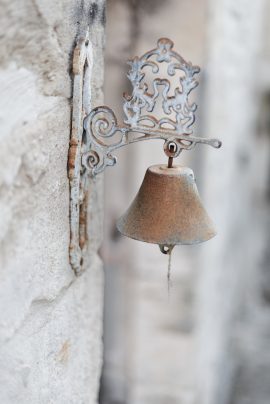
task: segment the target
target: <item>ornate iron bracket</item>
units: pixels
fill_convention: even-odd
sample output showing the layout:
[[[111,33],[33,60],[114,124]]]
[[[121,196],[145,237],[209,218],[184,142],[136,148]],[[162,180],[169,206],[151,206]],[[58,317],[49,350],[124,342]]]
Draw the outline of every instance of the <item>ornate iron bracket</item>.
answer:
[[[106,166],[113,166],[118,161],[112,152],[117,149],[135,142],[154,139],[165,139],[164,148],[166,156],[176,158],[182,150],[189,150],[199,143],[209,145],[216,148],[221,147],[221,141],[217,139],[209,139],[192,136],[192,126],[195,120],[196,104],[189,101],[189,94],[198,84],[194,77],[201,69],[197,66],[193,66],[190,62],[186,62],[180,55],[173,50],[173,42],[165,37],[158,40],[156,48],[146,53],[141,58],[137,57],[127,62],[131,67],[127,75],[132,85],[132,95],[124,94],[124,103],[123,107],[126,118],[123,125],[118,125],[117,119],[113,111],[105,106],[96,107],[84,118],[84,128],[85,132],[82,159],[82,166],[93,176],[105,170]],[[165,115],[159,119],[160,111]],[[155,76],[162,73],[162,78]],[[172,90],[172,80],[175,86]]]
[[[137,57],[127,62],[131,67],[128,73],[128,77],[132,85],[132,91],[131,95],[124,94],[124,107],[125,119],[123,125],[119,125],[113,111],[105,105],[92,109],[91,104],[91,80],[93,59],[92,46],[87,33],[85,38],[80,38],[74,51],[73,60],[73,99],[71,135],[68,162],[70,188],[70,264],[77,275],[82,271],[84,254],[87,246],[87,199],[89,183],[89,176],[93,177],[116,163],[116,157],[112,154],[114,150],[132,143],[145,140],[158,139],[164,139],[164,150],[167,156],[173,158],[178,156],[182,150],[190,150],[198,143],[207,144],[216,148],[221,147],[221,142],[217,139],[206,139],[193,136],[191,128],[195,120],[195,112],[197,105],[189,101],[189,94],[198,84],[194,77],[200,71],[199,67],[187,62],[177,53],[173,49],[173,42],[165,38],[159,39],[156,48],[146,53],[141,58]]]

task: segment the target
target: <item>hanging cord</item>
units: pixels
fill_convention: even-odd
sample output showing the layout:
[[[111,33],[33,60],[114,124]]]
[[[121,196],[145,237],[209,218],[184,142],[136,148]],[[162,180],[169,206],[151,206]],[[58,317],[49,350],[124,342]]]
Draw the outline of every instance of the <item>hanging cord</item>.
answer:
[[[172,285],[171,280],[171,260],[173,247],[171,248],[170,249],[168,253],[169,257],[168,258],[168,263],[167,278],[168,294],[168,298],[170,298],[170,290]]]
[[[172,286],[171,279],[171,261],[172,251],[174,247],[174,245],[159,245],[159,247],[162,253],[168,255],[168,262],[167,277],[168,295],[169,298],[170,296],[170,290]]]

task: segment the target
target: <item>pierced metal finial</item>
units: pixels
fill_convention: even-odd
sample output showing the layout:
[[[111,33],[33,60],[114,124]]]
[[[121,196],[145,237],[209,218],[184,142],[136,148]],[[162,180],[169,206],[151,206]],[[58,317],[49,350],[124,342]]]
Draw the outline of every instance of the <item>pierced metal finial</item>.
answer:
[[[165,37],[158,40],[156,48],[146,53],[141,58],[137,57],[127,62],[131,67],[127,75],[132,85],[132,95],[124,94],[124,106],[125,119],[123,125],[119,125],[113,111],[104,105],[94,108],[84,120],[85,137],[82,158],[82,164],[93,176],[103,171],[108,166],[113,166],[118,159],[111,153],[116,149],[135,142],[151,139],[165,139],[164,148],[165,154],[169,157],[177,157],[182,150],[191,150],[198,142],[217,148],[221,147],[221,140],[201,138],[192,136],[192,126],[195,120],[196,104],[189,101],[189,93],[199,84],[194,77],[201,69],[184,60],[178,53],[173,50],[173,42]],[[160,113],[165,115],[159,119]]]

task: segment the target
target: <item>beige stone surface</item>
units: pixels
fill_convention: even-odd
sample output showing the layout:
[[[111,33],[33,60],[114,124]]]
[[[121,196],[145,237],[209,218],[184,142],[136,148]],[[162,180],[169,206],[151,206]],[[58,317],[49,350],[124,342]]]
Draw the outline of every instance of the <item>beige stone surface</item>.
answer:
[[[76,278],[69,264],[69,186],[67,174],[67,159],[70,130],[72,85],[71,70],[72,53],[76,39],[90,26],[90,37],[93,43],[95,62],[92,84],[94,104],[102,100],[104,5],[102,1],[97,2],[26,0],[13,2],[1,0],[0,84],[1,88],[0,111],[0,279],[0,403],[66,403],[96,403],[98,391],[102,357],[102,308],[103,284],[102,265],[97,253],[102,237],[102,178],[91,186],[91,229],[89,251],[90,257],[87,269],[81,277]]]

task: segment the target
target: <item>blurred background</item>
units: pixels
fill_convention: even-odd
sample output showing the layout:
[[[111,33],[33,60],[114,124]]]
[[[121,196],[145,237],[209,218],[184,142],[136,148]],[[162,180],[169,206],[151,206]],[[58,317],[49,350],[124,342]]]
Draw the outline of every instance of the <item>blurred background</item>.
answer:
[[[167,291],[167,256],[161,254],[157,246],[122,238],[115,228],[116,220],[128,207],[138,190],[148,165],[167,162],[160,141],[139,143],[119,150],[117,167],[105,171],[105,240],[102,251],[105,262],[105,283],[104,360],[100,397],[100,404],[269,404],[270,400],[270,225],[270,31],[269,24],[270,2],[261,0],[247,2],[230,0],[225,1],[203,0],[108,0],[107,17],[105,63],[105,104],[112,107],[119,118],[123,118],[122,93],[131,89],[126,75],[128,68],[126,60],[154,48],[159,37],[168,37],[174,41],[176,50],[187,60],[202,67],[198,78],[200,83],[194,93],[198,106],[194,135],[216,137],[222,140],[224,146],[219,150],[198,145],[191,153],[183,152],[176,162],[194,169],[200,194],[207,210],[216,225],[219,234],[207,243],[196,246],[180,246],[174,249],[172,256],[172,285],[169,298]]]

